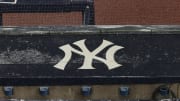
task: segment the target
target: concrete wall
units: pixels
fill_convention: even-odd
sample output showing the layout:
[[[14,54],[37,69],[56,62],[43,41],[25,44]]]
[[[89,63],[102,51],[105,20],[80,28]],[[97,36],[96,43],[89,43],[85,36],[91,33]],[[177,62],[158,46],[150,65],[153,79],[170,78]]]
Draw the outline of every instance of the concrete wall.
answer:
[[[162,84],[133,84],[129,85],[93,85],[92,88],[92,95],[87,97],[82,96],[80,91],[81,87],[82,86],[52,86],[48,89],[50,89],[50,94],[47,96],[40,96],[39,93],[39,87],[37,86],[29,86],[15,87],[14,90],[14,95],[10,97],[8,97],[3,94],[2,87],[0,87],[0,98],[4,98],[23,99],[60,99],[79,100],[85,100],[89,99],[94,100],[106,99],[116,100],[135,99],[148,100],[152,99],[152,95],[156,88],[160,86]],[[122,86],[126,86],[130,87],[130,92],[129,96],[121,96],[119,93],[119,87],[121,87]],[[180,94],[179,92],[180,88],[179,89],[179,84],[173,84],[169,85],[170,88],[177,98],[179,98]]]

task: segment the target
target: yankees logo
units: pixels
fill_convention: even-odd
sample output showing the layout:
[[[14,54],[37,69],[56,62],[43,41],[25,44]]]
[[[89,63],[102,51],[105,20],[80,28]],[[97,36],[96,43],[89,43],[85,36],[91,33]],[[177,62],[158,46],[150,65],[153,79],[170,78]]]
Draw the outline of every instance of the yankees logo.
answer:
[[[17,2],[17,0],[0,0],[0,5],[1,3],[4,4],[16,4]]]
[[[93,50],[92,52],[88,50],[85,44],[86,39],[83,40],[82,40],[72,43],[77,46],[82,50],[80,52],[79,50],[74,48],[69,44],[59,47],[59,49],[63,50],[61,51],[64,51],[65,55],[61,61],[57,64],[53,67],[55,67],[61,70],[64,70],[66,66],[70,60],[72,56],[72,53],[75,53],[79,55],[84,56],[84,61],[81,67],[77,69],[94,69],[96,68],[92,66],[93,62],[93,59],[97,60],[101,62],[102,62],[107,65],[108,69],[111,70],[119,67],[123,65],[117,63],[115,60],[114,56],[117,51],[124,48],[124,47],[116,45],[113,45],[115,44],[109,41],[105,40],[104,39],[100,46]],[[97,56],[95,56],[106,48],[110,46],[111,46],[107,51],[105,55],[105,59]]]

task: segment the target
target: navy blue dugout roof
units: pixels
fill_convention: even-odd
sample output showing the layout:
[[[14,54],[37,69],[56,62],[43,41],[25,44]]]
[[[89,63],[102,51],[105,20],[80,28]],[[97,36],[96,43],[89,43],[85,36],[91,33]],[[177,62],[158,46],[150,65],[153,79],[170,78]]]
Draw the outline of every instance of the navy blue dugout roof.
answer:
[[[98,26],[74,27],[68,26],[70,27],[38,27],[24,28],[20,27],[8,28],[1,28],[0,37],[0,84],[3,85],[60,85],[93,84],[102,84],[145,83],[175,83],[180,82],[180,30],[180,26],[108,26]]]

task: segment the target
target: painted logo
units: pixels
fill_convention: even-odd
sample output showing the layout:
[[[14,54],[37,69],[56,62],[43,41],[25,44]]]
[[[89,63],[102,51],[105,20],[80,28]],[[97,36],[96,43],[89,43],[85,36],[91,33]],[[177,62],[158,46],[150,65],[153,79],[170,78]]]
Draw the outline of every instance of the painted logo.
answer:
[[[17,2],[17,0],[0,0],[0,4],[16,4]]]
[[[84,56],[84,61],[81,67],[77,68],[80,69],[94,69],[96,68],[92,66],[93,62],[94,59],[99,61],[107,65],[108,69],[111,70],[119,67],[121,66],[123,66],[115,61],[115,57],[114,57],[116,52],[119,50],[124,48],[124,47],[116,45],[113,45],[115,44],[109,41],[105,40],[104,39],[100,46],[93,50],[92,52],[88,50],[88,49],[85,44],[86,39],[83,40],[77,41],[73,43],[75,45],[81,49],[81,51],[75,48],[74,48],[69,44],[67,44],[58,48],[62,50],[63,52],[64,50],[65,55],[61,61],[54,66],[55,67],[61,70],[64,70],[66,66],[70,60],[72,56],[72,53],[78,54],[79,55]],[[106,51],[105,58],[105,59],[101,57],[95,56],[109,46],[112,46]]]

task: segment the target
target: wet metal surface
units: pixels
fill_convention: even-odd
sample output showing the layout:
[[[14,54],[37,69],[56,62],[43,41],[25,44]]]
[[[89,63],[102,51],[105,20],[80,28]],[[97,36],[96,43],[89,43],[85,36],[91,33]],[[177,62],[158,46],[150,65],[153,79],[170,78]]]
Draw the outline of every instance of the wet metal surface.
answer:
[[[167,32],[179,32],[180,30],[180,26],[178,25],[154,25],[150,26],[134,25],[116,25],[112,26],[48,26],[44,27],[43,26],[27,27],[1,27],[0,30],[0,34],[15,35],[29,35],[27,34],[34,35],[34,34],[37,35],[51,34],[49,35],[58,34],[71,34],[69,33],[78,34],[96,34],[96,33],[100,34],[104,34],[120,32],[124,32],[131,34],[136,34],[135,32],[164,32],[158,34],[172,34]],[[116,34],[120,34],[122,33],[118,33]],[[137,33],[139,34],[141,33]],[[146,33],[142,33],[144,34]],[[150,33],[152,34],[154,33]]]

